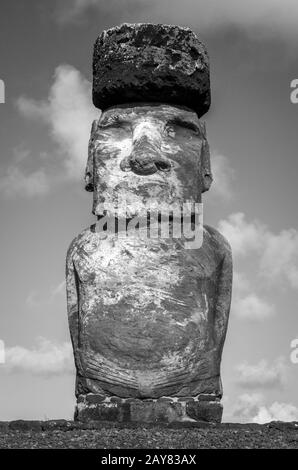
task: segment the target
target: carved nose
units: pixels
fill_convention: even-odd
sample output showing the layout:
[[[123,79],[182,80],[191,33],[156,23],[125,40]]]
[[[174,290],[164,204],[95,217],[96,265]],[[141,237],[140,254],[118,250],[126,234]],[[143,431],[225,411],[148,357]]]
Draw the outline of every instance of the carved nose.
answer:
[[[128,157],[123,159],[120,164],[121,171],[132,171],[136,174],[141,175],[148,175],[156,173],[158,171],[169,172],[171,168],[170,162],[159,156],[141,155],[136,155],[132,155]]]
[[[161,144],[162,140],[160,131],[157,126],[149,122],[145,121],[135,127],[134,133],[132,151],[130,155],[121,161],[120,166],[123,171],[132,171],[136,174],[141,175],[148,175],[153,174],[159,171],[166,172],[171,170],[171,163],[161,155]]]
[[[150,156],[146,156],[140,155],[136,156],[132,155],[129,162],[130,168],[135,174],[142,175],[148,175],[153,174],[157,172],[157,168],[153,160]]]

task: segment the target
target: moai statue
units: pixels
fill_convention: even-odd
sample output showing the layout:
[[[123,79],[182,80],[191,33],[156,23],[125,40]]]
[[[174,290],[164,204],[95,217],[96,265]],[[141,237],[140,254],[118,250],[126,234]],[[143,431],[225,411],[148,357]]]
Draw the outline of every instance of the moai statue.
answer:
[[[202,192],[209,190],[212,180],[209,151],[205,126],[199,119],[210,107],[209,61],[205,47],[190,29],[162,24],[124,24],[102,32],[95,44],[93,62],[93,104],[103,112],[92,126],[86,174],[86,190],[93,192],[93,212],[98,221],[80,233],[71,244],[67,256],[67,297],[69,322],[77,374],[76,387],[77,404],[75,418],[82,421],[103,420],[151,422],[200,421],[220,422],[222,417],[220,363],[227,328],[231,298],[232,272],[231,250],[226,240],[218,231],[208,226],[203,226],[200,246],[187,246],[184,233],[179,237],[173,236],[174,216],[163,219],[161,212],[184,207],[185,203],[200,204]],[[133,230],[126,230],[128,223],[143,217],[147,235],[153,211],[161,215],[154,220],[157,228],[156,236],[141,236],[140,224]],[[98,226],[106,217],[115,219],[114,230],[98,230]],[[159,229],[167,226],[170,232],[161,238]],[[191,212],[192,228],[196,223]]]

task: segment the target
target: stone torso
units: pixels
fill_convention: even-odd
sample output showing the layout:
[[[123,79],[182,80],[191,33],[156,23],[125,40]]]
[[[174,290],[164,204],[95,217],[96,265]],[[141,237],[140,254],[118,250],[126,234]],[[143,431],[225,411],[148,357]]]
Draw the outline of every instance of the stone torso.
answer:
[[[90,391],[125,397],[157,397],[167,395],[183,396],[212,392],[220,392],[218,350],[215,327],[215,306],[217,299],[217,285],[227,248],[219,234],[212,229],[205,227],[203,246],[198,250],[185,250],[183,240],[165,239],[143,239],[131,233],[124,239],[110,233],[104,241],[92,227],[80,233],[71,246],[69,256],[75,272],[78,294],[80,299],[79,314],[78,343],[82,366]]]

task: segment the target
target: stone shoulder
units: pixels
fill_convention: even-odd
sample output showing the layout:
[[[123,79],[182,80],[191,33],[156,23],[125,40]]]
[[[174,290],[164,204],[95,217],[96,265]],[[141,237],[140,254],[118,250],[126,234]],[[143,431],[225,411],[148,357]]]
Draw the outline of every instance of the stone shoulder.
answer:
[[[81,245],[87,243],[85,242],[91,238],[89,237],[93,235],[92,225],[86,228],[75,237],[70,244],[67,251],[66,260],[67,263],[72,259],[74,255],[80,247]]]
[[[232,255],[232,250],[230,245],[226,238],[216,229],[208,225],[204,225],[204,237],[206,236],[209,238],[209,242],[213,244],[215,250],[221,252],[224,258],[225,257],[231,257]]]

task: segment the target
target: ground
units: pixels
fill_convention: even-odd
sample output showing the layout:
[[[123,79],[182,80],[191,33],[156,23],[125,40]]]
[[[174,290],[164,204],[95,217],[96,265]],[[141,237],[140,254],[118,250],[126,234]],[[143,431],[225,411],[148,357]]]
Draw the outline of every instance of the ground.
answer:
[[[174,449],[247,448],[251,449],[262,448],[271,449],[298,448],[298,423],[273,422],[265,425],[249,424],[208,424],[204,423],[168,425],[117,424],[108,422],[83,424],[62,420],[55,421],[22,421],[0,422],[0,448],[58,448],[62,449],[73,448],[118,449]]]

